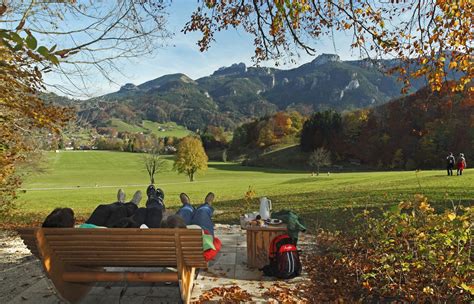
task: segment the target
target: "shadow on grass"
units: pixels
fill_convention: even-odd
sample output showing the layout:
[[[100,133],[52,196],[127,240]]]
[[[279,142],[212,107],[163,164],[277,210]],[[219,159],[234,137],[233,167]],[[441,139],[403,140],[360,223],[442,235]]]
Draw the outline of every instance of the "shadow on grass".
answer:
[[[282,184],[302,184],[311,183],[322,182],[326,182],[334,180],[335,179],[330,177],[324,176],[312,176],[308,175],[308,177],[298,178],[288,180],[281,183]]]
[[[296,213],[305,221],[308,231],[313,232],[320,228],[334,231],[336,230],[350,232],[358,222],[357,215],[366,210],[372,211],[375,216],[380,215],[391,207],[398,204],[402,200],[413,200],[413,196],[416,192],[410,189],[393,194],[387,194],[385,190],[374,190],[369,194],[363,191],[351,191],[351,195],[341,199],[341,193],[335,192],[313,192],[284,195],[270,196],[272,200],[274,211],[284,210],[282,209],[290,210]],[[243,210],[242,205],[242,200],[229,200],[216,203],[215,208],[223,212],[215,216],[215,221],[220,223],[235,224],[239,224],[239,217],[241,213],[252,211],[258,211],[258,202],[248,210]],[[433,200],[429,201],[437,212],[443,212],[445,209],[453,207],[453,201],[444,199]],[[467,193],[464,197],[456,199],[454,205],[473,206],[474,202]]]

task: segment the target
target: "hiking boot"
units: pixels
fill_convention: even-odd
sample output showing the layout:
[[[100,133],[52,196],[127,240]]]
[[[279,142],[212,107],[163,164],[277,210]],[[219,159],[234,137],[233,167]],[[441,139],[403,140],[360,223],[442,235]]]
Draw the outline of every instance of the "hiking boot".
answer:
[[[135,192],[131,201],[130,202],[138,206],[138,205],[140,202],[142,198],[142,194],[140,190],[139,190]]]
[[[215,197],[214,193],[210,192],[206,195],[205,199],[205,203],[209,204],[210,205],[211,205],[215,198]]]
[[[119,189],[117,193],[117,198],[118,202],[124,203],[125,201],[126,196],[123,190],[121,189]]]
[[[190,204],[190,200],[189,196],[185,193],[181,193],[180,196],[179,195],[181,201],[183,205],[188,204]]]
[[[154,185],[150,184],[152,185],[149,185],[146,191],[148,198],[155,196],[155,192],[156,192]]]
[[[155,192],[155,196],[162,201],[164,200],[164,193],[162,189],[158,188],[156,188]]]

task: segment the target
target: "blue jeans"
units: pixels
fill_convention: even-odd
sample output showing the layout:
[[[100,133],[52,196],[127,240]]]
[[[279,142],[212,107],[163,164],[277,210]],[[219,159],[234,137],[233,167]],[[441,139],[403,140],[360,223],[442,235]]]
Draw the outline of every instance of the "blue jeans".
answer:
[[[178,210],[176,214],[182,217],[187,225],[191,225],[194,224],[199,226],[203,229],[208,230],[214,237],[214,225],[212,221],[212,216],[214,211],[213,207],[206,203],[204,203],[196,209],[189,204],[185,204]]]

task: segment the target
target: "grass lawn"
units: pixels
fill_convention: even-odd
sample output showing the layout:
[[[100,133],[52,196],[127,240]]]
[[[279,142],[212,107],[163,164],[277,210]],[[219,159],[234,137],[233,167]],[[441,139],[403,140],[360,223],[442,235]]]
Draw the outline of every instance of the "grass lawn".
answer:
[[[114,118],[110,120],[110,126],[117,128],[117,131],[122,132],[149,132],[153,133],[159,137],[176,137],[180,138],[184,137],[188,135],[193,132],[188,130],[183,126],[178,125],[173,122],[165,123],[161,124],[159,123],[146,120],[143,121],[141,126],[129,124],[119,119]]]
[[[258,196],[266,196],[272,199],[274,210],[291,209],[303,216],[311,228],[319,227],[332,228],[347,228],[347,220],[353,217],[354,213],[365,207],[389,206],[402,200],[412,199],[414,194],[421,193],[426,194],[436,207],[450,206],[454,203],[472,204],[474,200],[474,170],[466,170],[464,176],[446,177],[444,170],[434,171],[372,172],[323,174],[318,177],[311,177],[309,173],[284,170],[245,167],[231,163],[210,162],[208,171],[202,175],[198,175],[195,182],[189,182],[185,176],[172,171],[172,158],[167,158],[167,169],[157,175],[156,184],[164,190],[167,208],[175,209],[180,206],[178,194],[185,191],[198,204],[209,191],[215,192],[217,197],[215,208],[220,212],[215,216],[218,222],[237,222],[243,206],[242,199],[249,186],[253,187]],[[65,206],[73,208],[78,215],[87,216],[100,203],[115,202],[118,187],[124,189],[130,199],[136,189],[144,191],[147,185],[147,174],[141,161],[142,155],[133,153],[94,151],[62,151],[58,153],[47,153],[45,169],[28,175],[18,199],[19,210],[31,218],[42,218],[56,207]],[[251,209],[258,210],[257,199]]]

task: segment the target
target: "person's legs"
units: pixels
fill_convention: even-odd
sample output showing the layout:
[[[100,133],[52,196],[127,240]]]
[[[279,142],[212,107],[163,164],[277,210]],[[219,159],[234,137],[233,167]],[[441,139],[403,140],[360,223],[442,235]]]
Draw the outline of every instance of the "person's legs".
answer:
[[[142,198],[142,192],[139,190],[135,192],[132,198],[129,203],[132,203],[136,205],[137,206],[138,206]]]
[[[191,205],[189,197],[185,193],[181,193],[180,195],[180,199],[183,205],[177,212],[176,214],[182,217],[186,225],[190,225],[195,211],[194,207]]]
[[[108,228],[138,228],[139,226],[137,223],[136,224],[132,218],[133,217],[124,217],[119,219],[116,222],[109,224]]]
[[[146,213],[145,224],[150,228],[159,228],[161,227],[161,223],[163,216],[163,209],[161,208],[146,208]]]
[[[203,229],[207,230],[212,234],[210,235],[214,235],[214,224],[212,220],[212,216],[214,211],[213,207],[209,204],[208,203],[204,203],[196,209],[192,218],[191,223],[199,226]]]
[[[136,211],[137,211],[138,207],[137,205],[131,202],[123,204],[126,210],[127,216],[128,217],[129,217],[133,216]]]
[[[165,209],[164,200],[164,192],[159,188],[155,189],[153,185],[150,185],[147,189],[147,194],[148,198],[146,203],[146,207],[148,208],[152,208],[156,207],[160,208],[164,210]]]
[[[100,226],[106,226],[106,224],[112,213],[119,207],[121,203],[116,202],[118,203],[106,204],[102,204],[96,207],[96,208],[92,213],[88,220],[86,220],[86,223],[95,225]]]
[[[133,220],[138,226],[138,227],[145,223],[146,222],[147,210],[146,208],[138,208],[131,217]]]
[[[194,207],[193,207],[189,204],[183,204],[183,206],[175,213],[180,216],[185,220],[186,225],[190,225],[195,211]]]
[[[211,192],[207,194],[205,199],[205,203],[198,207],[194,213],[191,223],[199,226],[203,229],[208,230],[214,236],[214,224],[212,218],[214,211],[213,207],[211,205],[215,197],[215,195]]]
[[[120,203],[114,207],[113,210],[110,215],[105,224],[106,227],[115,227],[115,224],[120,220],[124,218],[128,217],[127,208],[124,203]]]

